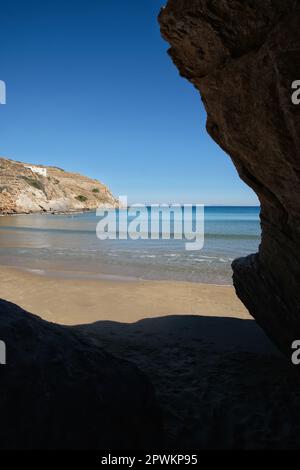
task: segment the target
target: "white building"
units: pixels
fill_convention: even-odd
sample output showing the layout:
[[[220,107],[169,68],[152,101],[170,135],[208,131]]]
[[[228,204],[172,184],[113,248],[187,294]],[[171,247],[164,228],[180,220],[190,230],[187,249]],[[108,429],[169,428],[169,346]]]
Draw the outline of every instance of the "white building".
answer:
[[[47,177],[47,170],[48,169],[35,166],[32,166],[26,165],[25,168],[29,169],[34,173],[38,174],[42,176]]]

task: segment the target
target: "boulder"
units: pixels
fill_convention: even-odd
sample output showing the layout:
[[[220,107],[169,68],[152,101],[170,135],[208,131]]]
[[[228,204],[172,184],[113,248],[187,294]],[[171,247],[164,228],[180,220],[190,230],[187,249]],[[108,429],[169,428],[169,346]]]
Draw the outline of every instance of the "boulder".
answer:
[[[0,300],[0,340],[6,344],[6,365],[0,364],[0,449],[140,449],[158,447],[162,440],[160,412],[157,405],[153,389],[143,373],[130,363],[114,357],[91,342],[86,335],[82,336],[74,329],[49,323],[24,311],[16,305]]]

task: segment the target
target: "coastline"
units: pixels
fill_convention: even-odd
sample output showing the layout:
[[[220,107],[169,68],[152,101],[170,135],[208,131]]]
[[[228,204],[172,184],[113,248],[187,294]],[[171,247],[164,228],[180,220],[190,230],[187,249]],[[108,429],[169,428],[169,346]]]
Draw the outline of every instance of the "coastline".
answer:
[[[89,208],[75,209],[73,210],[71,209],[67,211],[56,211],[52,210],[47,211],[47,210],[36,211],[24,212],[18,212],[8,213],[0,212],[0,217],[11,217],[22,216],[43,215],[55,215],[53,216],[62,215],[70,215],[88,213],[93,213],[101,206],[98,206],[94,208]]]
[[[26,310],[39,316],[48,321],[66,325],[86,324],[106,320],[127,323],[133,323],[146,318],[164,317],[170,315],[190,315],[227,317],[245,319],[252,319],[242,304],[237,298],[233,287],[224,285],[202,284],[194,282],[168,281],[160,280],[156,281],[142,280],[65,278],[54,273],[50,276],[46,276],[16,268],[0,266],[0,297],[6,300],[17,304]]]

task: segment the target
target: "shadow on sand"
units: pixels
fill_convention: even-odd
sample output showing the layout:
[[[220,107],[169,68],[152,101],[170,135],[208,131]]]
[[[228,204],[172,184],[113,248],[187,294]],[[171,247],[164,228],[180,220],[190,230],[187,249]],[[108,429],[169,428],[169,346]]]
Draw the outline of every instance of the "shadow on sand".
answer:
[[[300,448],[300,370],[290,364],[288,360],[280,355],[254,321],[220,317],[206,317],[180,315],[142,320],[133,324],[123,324],[107,321],[100,321],[93,324],[73,327],[77,331],[82,332],[110,353],[133,362],[149,377],[155,387],[157,396],[163,412],[167,447],[183,449],[238,448]]]

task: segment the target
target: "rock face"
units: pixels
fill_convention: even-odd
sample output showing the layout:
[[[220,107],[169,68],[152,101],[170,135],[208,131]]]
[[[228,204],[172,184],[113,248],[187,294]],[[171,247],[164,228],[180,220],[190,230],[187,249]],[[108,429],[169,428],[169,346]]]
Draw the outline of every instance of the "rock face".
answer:
[[[98,181],[78,174],[70,173],[58,168],[32,165],[1,158],[0,159],[0,213],[5,214],[40,212],[59,212],[78,211],[95,209],[100,206],[105,205],[112,207],[117,207],[118,203],[106,186]]]
[[[191,81],[200,92],[207,111],[207,130],[212,137],[230,156],[240,176],[258,195],[261,205],[262,242],[258,253],[233,262],[234,284],[238,295],[258,322],[283,352],[290,355],[292,341],[300,338],[300,291],[298,287],[300,275],[300,107],[292,104],[292,82],[300,79],[300,4],[295,0],[254,0],[247,2],[240,0],[169,0],[167,6],[160,14],[161,34],[171,45],[170,54],[181,75]]]
[[[133,365],[110,355],[71,328],[48,323],[5,301],[0,301],[0,339],[6,343],[6,365],[0,365],[0,449],[139,449],[157,447],[161,441],[161,422],[152,387],[142,373]],[[1,356],[3,363],[3,349]]]

